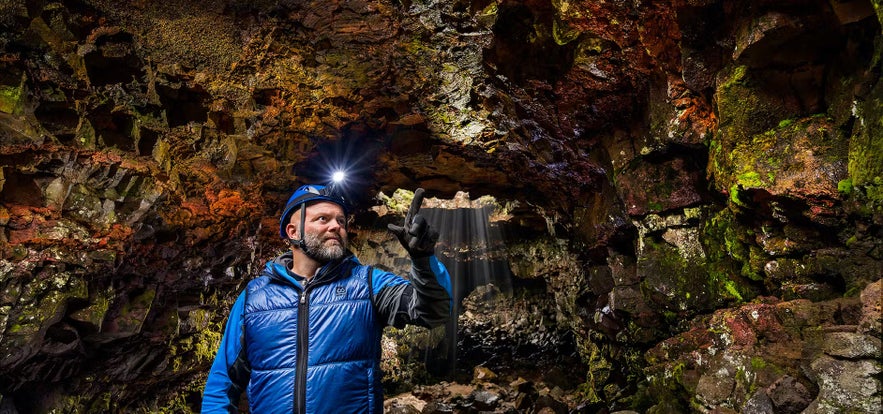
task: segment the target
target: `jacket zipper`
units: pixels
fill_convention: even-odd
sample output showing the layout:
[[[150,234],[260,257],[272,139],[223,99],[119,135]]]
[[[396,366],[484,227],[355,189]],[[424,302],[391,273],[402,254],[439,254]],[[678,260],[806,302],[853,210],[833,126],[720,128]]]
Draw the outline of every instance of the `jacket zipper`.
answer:
[[[330,273],[338,268],[342,262],[337,262],[332,268],[324,267],[311,279],[304,282],[303,289],[299,298],[298,313],[298,328],[297,337],[298,345],[295,390],[295,412],[298,414],[306,414],[306,408],[305,397],[306,389],[306,382],[308,363],[308,338],[309,334],[308,319],[308,311],[309,307],[308,298],[308,294],[312,287],[330,282],[330,280],[323,280],[324,276]]]
[[[295,412],[299,414],[304,414],[306,411],[305,403],[307,364],[308,360],[308,302],[307,298],[310,285],[309,281],[306,281],[299,300],[298,321],[298,346],[296,376],[294,395],[295,395]]]

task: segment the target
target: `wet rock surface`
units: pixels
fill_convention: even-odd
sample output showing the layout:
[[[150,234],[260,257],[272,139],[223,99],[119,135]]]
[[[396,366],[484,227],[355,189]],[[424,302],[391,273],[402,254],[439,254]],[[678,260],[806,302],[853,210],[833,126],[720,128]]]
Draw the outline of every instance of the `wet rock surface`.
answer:
[[[272,229],[292,187],[323,180],[329,168],[346,165],[353,178],[353,249],[363,261],[404,273],[409,265],[385,225],[402,217],[412,190],[420,185],[430,193],[426,213],[443,234],[437,252],[454,276],[456,322],[438,331],[386,331],[383,353],[388,412],[880,412],[880,280],[883,271],[883,98],[879,1],[511,2],[507,1],[173,1],[147,2],[9,0],[0,2],[0,412],[189,412],[199,410],[202,387],[231,302],[264,261],[286,247]]]

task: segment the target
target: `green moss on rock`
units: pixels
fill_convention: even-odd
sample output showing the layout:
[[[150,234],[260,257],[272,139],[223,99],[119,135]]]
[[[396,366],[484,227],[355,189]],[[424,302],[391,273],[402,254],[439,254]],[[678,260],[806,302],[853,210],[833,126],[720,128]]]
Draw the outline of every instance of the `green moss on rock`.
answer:
[[[410,205],[413,200],[414,192],[412,191],[401,189],[397,189],[392,196],[387,196],[380,192],[380,201],[392,211],[398,214],[403,215],[407,212]]]
[[[4,112],[10,114],[17,114],[21,112],[23,91],[21,87],[17,87],[4,85],[0,85],[0,112]]]
[[[836,196],[837,182],[831,178],[845,176],[842,166],[846,156],[846,149],[837,129],[833,127],[830,119],[823,115],[783,121],[777,127],[753,136],[748,141],[736,143],[727,160],[733,175],[729,180],[724,175],[721,178],[745,189],[764,189],[775,195],[808,195],[832,197]]]
[[[848,171],[853,188],[860,189],[871,204],[870,209],[875,210],[883,208],[883,82],[878,82],[872,91],[871,96],[865,101],[856,105],[856,114],[859,119],[856,123],[857,127],[849,140]]]
[[[580,352],[583,356],[583,360],[587,362],[589,369],[586,375],[586,381],[578,386],[578,391],[584,401],[592,403],[605,400],[602,388],[609,378],[613,364],[604,357],[605,354],[598,345],[590,341],[584,341],[580,347]]]
[[[0,111],[9,114],[20,114],[22,111],[26,94],[26,87],[25,85],[26,75],[22,73],[17,84],[15,82],[15,75],[3,76],[4,80],[4,84],[0,84]],[[7,85],[7,82],[12,83]]]
[[[155,289],[149,288],[130,298],[120,309],[118,315],[114,318],[120,332],[135,333],[140,332],[143,323],[153,304],[156,293]]]
[[[110,291],[98,292],[95,297],[91,299],[90,305],[71,314],[70,317],[75,320],[82,322],[89,323],[99,329],[100,329],[107,312],[110,305],[110,299],[113,294],[111,289]]]
[[[882,26],[883,24],[883,1],[879,0],[871,0],[871,2],[873,6],[877,16],[878,21]]]
[[[851,194],[853,189],[852,179],[848,178],[838,182],[838,191],[843,194],[847,196]]]
[[[66,307],[66,293],[61,290],[49,290],[38,296],[37,300],[17,309],[16,315],[10,317],[0,345],[0,352],[28,352],[29,345],[35,341],[40,341],[41,332],[45,332],[49,325],[56,322]]]
[[[747,67],[739,66],[720,71],[716,93],[720,123],[718,130],[709,148],[709,173],[720,190],[729,192],[732,202],[739,206],[742,202],[737,191],[744,189],[764,189],[774,195],[784,194],[817,197],[837,197],[836,185],[846,174],[843,167],[847,151],[841,130],[826,113],[798,118],[784,106],[774,104],[775,101],[764,95],[764,85]]]
[[[748,271],[754,277],[751,247],[751,234],[745,231],[730,209],[723,209],[715,212],[704,211],[698,216],[700,225],[694,229],[667,229],[661,237],[648,234],[642,235],[638,260],[638,273],[643,278],[642,289],[650,299],[660,307],[660,313],[669,325],[677,325],[682,322],[684,317],[709,309],[750,300],[758,294],[758,287],[754,286],[753,277],[745,277]]]
[[[709,309],[714,299],[712,293],[709,276],[705,268],[705,259],[700,256],[684,256],[677,247],[660,240],[656,240],[652,237],[643,237],[643,247],[638,259],[638,271],[644,278],[642,288],[650,294],[651,299],[665,310],[678,312],[687,310],[694,311]]]

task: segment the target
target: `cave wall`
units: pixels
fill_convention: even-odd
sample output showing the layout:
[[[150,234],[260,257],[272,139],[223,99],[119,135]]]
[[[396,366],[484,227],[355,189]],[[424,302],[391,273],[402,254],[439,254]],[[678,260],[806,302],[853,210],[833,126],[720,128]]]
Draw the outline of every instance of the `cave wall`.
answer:
[[[2,407],[30,411],[188,410],[196,406],[228,306],[264,259],[284,248],[273,229],[283,201],[298,183],[323,180],[329,169],[345,163],[357,183],[355,228],[360,256],[388,256],[373,196],[423,186],[434,196],[452,199],[459,190],[509,203],[505,248],[513,277],[544,295],[542,312],[555,315],[556,327],[573,333],[586,371],[580,388],[584,406],[740,410],[783,381],[821,412],[843,394],[817,367],[844,359],[871,360],[872,352],[850,357],[833,354],[803,329],[831,326],[879,347],[879,325],[863,324],[861,293],[883,274],[883,86],[880,82],[882,10],[878,1],[677,1],[673,2],[577,1],[300,1],[144,2],[8,0],[0,5],[0,350]],[[762,342],[731,343],[724,339],[735,328],[720,321],[760,306],[777,321],[798,304],[813,315],[837,308],[837,317],[803,317],[781,341],[807,351],[798,358],[770,361]],[[725,366],[733,371],[782,365],[724,390],[706,386],[723,363],[703,364],[688,356],[718,348],[750,362]],[[879,357],[856,382],[879,386]],[[667,341],[689,342],[679,353],[661,352]],[[855,401],[880,395],[872,390],[841,403],[869,410]]]

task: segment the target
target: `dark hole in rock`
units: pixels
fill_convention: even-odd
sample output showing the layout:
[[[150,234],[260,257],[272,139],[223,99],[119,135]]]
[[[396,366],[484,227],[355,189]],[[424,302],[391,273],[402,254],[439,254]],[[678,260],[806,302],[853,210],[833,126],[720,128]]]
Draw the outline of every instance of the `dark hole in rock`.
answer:
[[[383,107],[376,110],[372,115],[372,117],[377,119],[394,120],[399,118],[397,111],[393,108],[387,107]]]
[[[430,151],[432,147],[430,138],[432,133],[422,128],[410,127],[401,127],[393,131],[390,143],[390,151],[401,156],[426,153]]]
[[[68,344],[76,341],[79,337],[78,333],[72,326],[62,322],[63,323],[57,323],[49,327],[46,334],[47,338],[62,344]]]
[[[58,141],[63,145],[75,145],[76,143],[76,135],[72,134],[56,134],[55,136]]]
[[[138,139],[137,146],[138,154],[143,156],[147,156],[151,155],[154,148],[157,142],[159,137],[158,133],[152,130],[144,128],[140,128],[140,138]]]
[[[157,91],[163,106],[166,110],[167,119],[169,127],[173,128],[179,126],[185,125],[191,122],[202,123],[208,121],[208,110],[205,103],[209,96],[203,91],[196,89],[189,89],[184,87],[176,88],[165,85],[157,85]]]
[[[80,335],[74,327],[64,322],[60,322],[53,325],[48,328],[41,348],[41,352],[51,355],[61,355],[76,351],[79,346]]]
[[[0,64],[0,85],[19,85],[21,81],[22,77],[22,70],[14,66],[4,63]]]
[[[227,134],[233,134],[235,131],[235,124],[233,118],[229,112],[219,111],[213,111],[208,114],[208,118],[212,121],[219,132]]]
[[[96,131],[96,135],[100,136],[103,142],[106,147],[115,147],[127,151],[135,151],[135,145],[134,138],[130,135],[133,127],[133,119],[126,114],[117,113],[99,115],[95,119],[94,127]]]
[[[558,45],[551,34],[554,11],[549,3],[550,8],[533,10],[523,5],[500,5],[497,21],[493,28],[495,38],[494,47],[486,52],[485,59],[495,65],[501,74],[519,84],[527,80],[541,80],[553,83],[569,70],[572,65],[575,45],[579,42],[573,41],[563,45]],[[545,28],[551,32],[547,36],[536,36],[537,27]]]
[[[256,104],[264,106],[268,106],[273,105],[273,101],[280,98],[281,91],[278,89],[261,89],[255,91],[252,96]]]
[[[9,171],[4,171],[5,182],[0,193],[0,201],[9,204],[18,204],[28,206],[42,206],[42,193],[33,176]]]
[[[95,86],[100,86],[114,84],[126,84],[141,79],[144,75],[143,63],[134,53],[132,43],[132,35],[125,33],[120,33],[102,37],[95,42],[96,49],[85,54],[83,58],[89,80]]]
[[[34,110],[34,115],[46,130],[54,135],[73,135],[79,123],[79,116],[75,110],[71,109],[70,105],[66,102],[44,102]]]

